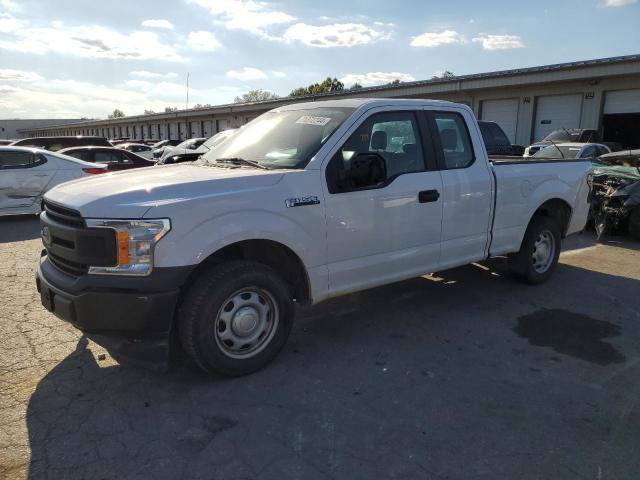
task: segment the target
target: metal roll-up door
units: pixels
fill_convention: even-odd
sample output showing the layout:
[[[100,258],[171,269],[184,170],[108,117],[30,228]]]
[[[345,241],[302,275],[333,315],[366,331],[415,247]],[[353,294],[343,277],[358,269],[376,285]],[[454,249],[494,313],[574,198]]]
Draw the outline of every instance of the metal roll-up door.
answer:
[[[563,129],[580,128],[580,121],[582,109],[582,102],[583,96],[581,92],[578,94],[564,95],[542,96],[538,97],[536,101],[536,109],[534,135],[534,141],[539,141],[554,130]]]
[[[481,119],[497,123],[503,130],[511,142],[515,144],[517,130],[518,118],[519,98],[513,98],[511,99],[490,100],[482,101],[481,106]]]

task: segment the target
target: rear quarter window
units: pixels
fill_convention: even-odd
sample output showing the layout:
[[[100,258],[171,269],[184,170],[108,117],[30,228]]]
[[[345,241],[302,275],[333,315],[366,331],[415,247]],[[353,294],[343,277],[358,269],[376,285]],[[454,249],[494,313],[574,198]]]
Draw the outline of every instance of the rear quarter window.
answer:
[[[432,112],[436,129],[436,133],[439,139],[442,162],[441,169],[454,169],[465,168],[471,165],[474,160],[474,154],[469,133],[464,118],[459,113],[451,112],[439,112]]]

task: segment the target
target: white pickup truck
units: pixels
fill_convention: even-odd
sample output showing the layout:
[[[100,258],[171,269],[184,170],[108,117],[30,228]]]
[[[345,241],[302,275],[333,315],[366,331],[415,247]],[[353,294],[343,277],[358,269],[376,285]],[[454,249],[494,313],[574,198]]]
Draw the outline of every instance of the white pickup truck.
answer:
[[[292,327],[295,304],[315,304],[329,298],[506,254],[517,277],[534,284],[547,280],[557,264],[562,237],[582,230],[588,217],[591,163],[583,160],[489,159],[474,115],[466,105],[427,100],[351,99],[295,104],[275,109],[257,118],[196,162],[111,174],[70,182],[50,190],[44,197],[41,230],[44,248],[36,276],[43,306],[105,346],[115,358],[131,357],[150,363],[165,362],[172,347],[180,344],[196,364],[207,371],[236,376],[253,372],[270,362],[284,345]]]

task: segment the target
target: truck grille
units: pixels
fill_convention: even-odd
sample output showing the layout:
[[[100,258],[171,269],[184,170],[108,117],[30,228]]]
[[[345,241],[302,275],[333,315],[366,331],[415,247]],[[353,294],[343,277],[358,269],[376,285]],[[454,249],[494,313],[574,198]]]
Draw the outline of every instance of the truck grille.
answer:
[[[111,229],[88,227],[78,211],[47,201],[43,201],[43,213],[40,218],[44,245],[50,262],[56,269],[73,276],[80,276],[86,274],[90,266],[114,266],[117,262],[117,249],[115,231]]]
[[[62,258],[50,252],[48,252],[49,259],[53,265],[58,269],[65,273],[75,276],[80,276],[88,272],[88,266],[83,264],[78,263],[68,260]]]
[[[69,226],[81,228],[85,226],[84,222],[81,217],[80,213],[74,210],[56,205],[44,200],[43,207],[49,218],[54,221]]]

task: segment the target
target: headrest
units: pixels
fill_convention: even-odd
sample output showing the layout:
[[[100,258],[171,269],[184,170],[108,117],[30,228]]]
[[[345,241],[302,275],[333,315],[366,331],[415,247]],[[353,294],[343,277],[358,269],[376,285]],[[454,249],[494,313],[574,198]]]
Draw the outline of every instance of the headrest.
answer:
[[[408,143],[403,145],[403,152],[409,154],[415,154],[417,151],[417,145],[414,143]]]
[[[387,135],[385,131],[378,130],[373,133],[371,141],[371,146],[372,150],[386,150],[387,146]]]

